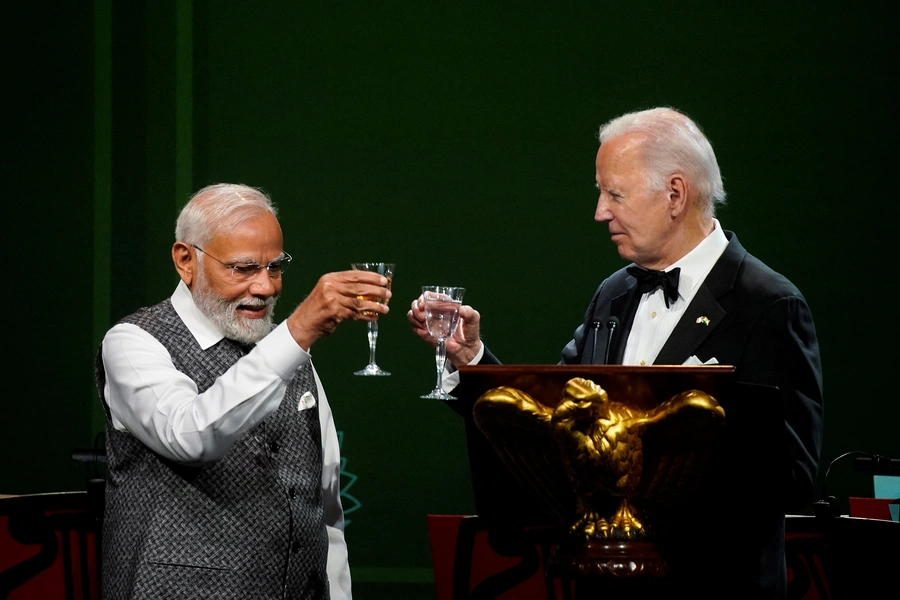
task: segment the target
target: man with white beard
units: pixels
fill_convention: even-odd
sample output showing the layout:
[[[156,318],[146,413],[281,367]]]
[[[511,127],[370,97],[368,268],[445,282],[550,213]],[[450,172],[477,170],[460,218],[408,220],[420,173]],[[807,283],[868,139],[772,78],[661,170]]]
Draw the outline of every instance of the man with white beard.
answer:
[[[273,327],[272,314],[291,256],[283,250],[282,232],[270,199],[261,190],[238,184],[216,184],[196,192],[177,219],[172,258],[181,280],[171,298],[124,318],[106,334],[97,361],[97,384],[107,417],[107,481],[103,541],[102,593],[105,599],[176,598],[254,599],[259,598],[350,599],[350,578],[340,497],[338,441],[331,411],[309,354],[313,342],[330,333],[343,319],[372,320],[389,311],[386,304],[359,298],[388,299],[387,280],[374,272],[352,271],[326,274],[285,321]]]

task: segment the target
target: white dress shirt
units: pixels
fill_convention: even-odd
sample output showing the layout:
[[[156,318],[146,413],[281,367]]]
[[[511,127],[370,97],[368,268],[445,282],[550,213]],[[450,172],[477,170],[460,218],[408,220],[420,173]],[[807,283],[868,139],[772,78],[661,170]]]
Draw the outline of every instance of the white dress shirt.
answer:
[[[630,334],[627,340],[622,365],[651,365],[654,361],[706,277],[727,246],[728,241],[717,220],[714,220],[715,229],[686,255],[664,271],[668,271],[677,268],[681,269],[678,286],[679,298],[666,307],[663,288],[659,288],[642,296],[635,315]]]
[[[283,322],[203,392],[199,393],[194,380],[175,368],[168,352],[158,340],[136,325],[118,324],[107,333],[102,344],[102,355],[106,376],[105,394],[115,429],[129,432],[156,453],[179,463],[197,466],[217,461],[248,431],[277,409],[297,368],[311,360],[310,354],[299,346]],[[332,600],[351,599],[349,563],[343,529],[344,522],[340,496],[340,465],[339,444],[332,413],[318,375],[313,368],[317,388],[323,455],[322,479],[324,515],[329,541],[327,568]],[[204,350],[225,337],[194,304],[189,288],[181,281],[171,298],[174,309]]]

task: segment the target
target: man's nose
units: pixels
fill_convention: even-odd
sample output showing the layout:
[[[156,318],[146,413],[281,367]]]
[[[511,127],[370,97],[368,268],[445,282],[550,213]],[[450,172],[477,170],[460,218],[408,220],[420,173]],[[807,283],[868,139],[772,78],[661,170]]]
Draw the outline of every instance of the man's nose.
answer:
[[[597,205],[594,217],[595,221],[600,222],[607,222],[612,220],[612,216],[608,209],[608,203],[601,193],[598,199]]]
[[[279,280],[270,276],[269,271],[265,268],[261,268],[254,276],[251,280],[249,291],[255,295],[267,297],[277,293]]]

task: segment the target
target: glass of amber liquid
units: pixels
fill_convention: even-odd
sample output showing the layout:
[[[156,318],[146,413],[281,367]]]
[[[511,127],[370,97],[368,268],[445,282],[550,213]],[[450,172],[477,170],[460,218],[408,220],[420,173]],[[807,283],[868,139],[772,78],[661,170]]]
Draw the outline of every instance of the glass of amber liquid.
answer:
[[[369,360],[367,365],[362,369],[354,372],[354,375],[363,376],[389,376],[390,372],[385,371],[378,366],[375,361],[376,347],[378,335],[378,322],[376,320],[367,322],[367,331],[369,350]],[[395,265],[392,263],[380,263],[362,262],[360,263],[351,263],[351,267],[355,270],[360,270],[379,273],[387,279],[386,289],[391,289],[393,275]],[[377,298],[361,297],[359,298],[386,304],[387,300]]]

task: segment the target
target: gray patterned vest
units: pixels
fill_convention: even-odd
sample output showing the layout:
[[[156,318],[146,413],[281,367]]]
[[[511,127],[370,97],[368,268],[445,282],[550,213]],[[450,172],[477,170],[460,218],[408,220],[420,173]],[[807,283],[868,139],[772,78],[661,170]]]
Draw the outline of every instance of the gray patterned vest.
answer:
[[[127,432],[114,430],[104,396],[105,374],[99,353],[96,372],[98,389],[107,414],[107,477],[103,543],[103,596],[106,600],[179,599],[251,600],[276,598],[306,600],[329,598],[326,570],[328,540],[323,518],[321,434],[317,406],[299,412],[297,403],[306,391],[318,396],[311,363],[299,368],[278,409],[241,438],[220,461],[205,467],[187,467],[159,456]],[[120,322],[135,324],[153,335],[169,352],[176,368],[193,379],[202,393],[244,354],[239,344],[226,339],[203,351],[168,301],[140,310]]]

